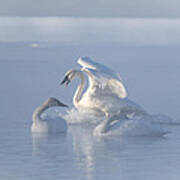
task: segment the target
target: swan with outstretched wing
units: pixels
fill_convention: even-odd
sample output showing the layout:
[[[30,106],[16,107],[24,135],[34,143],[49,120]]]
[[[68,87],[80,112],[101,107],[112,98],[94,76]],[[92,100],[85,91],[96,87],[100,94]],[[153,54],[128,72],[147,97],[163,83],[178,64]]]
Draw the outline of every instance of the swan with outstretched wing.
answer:
[[[81,70],[69,70],[65,75],[65,77],[61,83],[67,85],[76,77],[80,78],[81,82],[76,91],[73,100],[74,106],[78,109],[84,108],[93,110],[104,113],[106,117],[110,118],[115,117],[125,117],[130,116],[136,114],[146,114],[146,112],[139,106],[127,98],[127,92],[125,88],[119,75],[115,72],[105,66],[95,62],[90,59],[86,57],[84,58],[80,57],[77,62],[81,65]],[[85,72],[88,77],[88,87],[86,91],[82,94],[84,90],[86,80],[85,76]]]
[[[89,85],[90,85],[88,90],[92,91],[91,90],[93,89],[96,92],[102,95],[105,95],[116,96],[120,98],[126,98],[127,96],[127,92],[123,84],[119,74],[118,74],[105,66],[98,63],[94,62],[90,59],[86,57],[82,58],[79,58],[77,62],[82,66],[81,70],[87,73],[88,75],[89,81]]]

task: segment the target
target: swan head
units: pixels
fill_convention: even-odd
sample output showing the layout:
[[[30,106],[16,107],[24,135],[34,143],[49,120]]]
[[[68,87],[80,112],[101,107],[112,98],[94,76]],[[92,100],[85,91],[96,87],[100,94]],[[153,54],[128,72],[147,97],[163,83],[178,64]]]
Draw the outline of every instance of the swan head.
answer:
[[[65,84],[65,86],[69,86],[67,85],[77,76],[81,74],[79,73],[83,73],[81,71],[72,69],[68,71],[65,73],[65,76],[62,82],[61,81],[61,85]]]
[[[53,97],[49,97],[51,98],[47,98],[49,99],[45,101],[44,104],[45,105],[49,107],[57,106],[64,107],[69,107],[67,105],[61,102],[57,99]]]

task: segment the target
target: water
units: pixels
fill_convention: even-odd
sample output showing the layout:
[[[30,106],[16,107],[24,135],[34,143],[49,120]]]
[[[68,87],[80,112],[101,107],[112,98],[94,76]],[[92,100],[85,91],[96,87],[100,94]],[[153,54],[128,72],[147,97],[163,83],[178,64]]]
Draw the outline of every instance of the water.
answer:
[[[124,46],[120,43],[90,44],[52,43],[40,43],[36,46],[29,42],[20,43],[15,42],[13,43],[0,43],[0,79],[1,85],[0,92],[0,105],[1,109],[0,118],[0,179],[26,180],[53,179],[76,179],[80,180],[109,179],[117,180],[121,179],[125,180],[136,179],[161,179],[165,180],[174,179],[179,179],[180,157],[179,153],[180,135],[180,125],[161,125],[171,131],[165,138],[153,137],[118,137],[114,136],[106,137],[96,137],[92,135],[92,129],[88,126],[78,124],[69,126],[67,135],[62,134],[58,135],[31,135],[30,129],[32,120],[31,116],[34,109],[46,99],[51,96],[55,96],[63,102],[72,106],[72,97],[78,81],[73,81],[71,85],[67,89],[59,86],[65,72],[72,67],[78,67],[76,64],[76,58],[80,56],[88,56],[99,62],[104,64],[120,73],[129,92],[129,98],[133,100],[139,104],[149,112],[155,114],[160,113],[165,114],[178,121],[180,117],[179,109],[180,89],[180,82],[177,78],[180,76],[179,45],[143,46]],[[60,109],[60,113],[65,114],[64,109]]]

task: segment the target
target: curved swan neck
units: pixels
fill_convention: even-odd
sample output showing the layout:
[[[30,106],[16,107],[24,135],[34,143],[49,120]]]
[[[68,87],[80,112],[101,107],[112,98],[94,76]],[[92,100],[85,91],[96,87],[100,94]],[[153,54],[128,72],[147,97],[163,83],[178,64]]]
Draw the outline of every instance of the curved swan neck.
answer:
[[[42,121],[41,116],[41,115],[45,110],[49,108],[50,107],[46,104],[44,104],[40,106],[34,111],[33,116],[33,120],[34,122],[41,121]]]
[[[85,86],[85,79],[84,74],[80,71],[76,73],[76,76],[80,78],[81,80],[81,82],[79,86],[78,86],[73,99],[73,104],[74,102],[75,107],[77,107],[80,100],[81,100],[81,96]]]
[[[107,119],[102,122],[101,127],[101,133],[105,133],[110,130],[110,129],[112,126],[112,124],[111,123],[117,119],[116,116],[106,116]]]
[[[104,122],[102,124],[101,129],[101,133],[105,133],[109,130],[111,121],[108,119],[109,120],[104,120]]]

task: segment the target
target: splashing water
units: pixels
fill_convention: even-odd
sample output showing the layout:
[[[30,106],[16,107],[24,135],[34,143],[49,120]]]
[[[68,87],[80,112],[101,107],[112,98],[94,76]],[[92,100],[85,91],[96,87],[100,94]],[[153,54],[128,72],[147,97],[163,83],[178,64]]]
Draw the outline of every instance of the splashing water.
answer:
[[[64,115],[64,120],[65,118],[68,123],[69,124],[73,124],[73,125],[77,124],[96,125],[105,119],[105,118],[101,112],[99,112],[91,110],[83,109],[80,111],[74,108],[71,108],[73,109],[67,111],[67,114]]]
[[[164,128],[162,124],[160,124],[160,116],[154,116],[156,115],[150,116],[139,116],[129,120],[127,119],[119,119],[111,124],[111,127],[109,131],[105,133],[101,133],[101,131],[100,131],[102,123],[105,119],[106,118],[97,112],[91,110],[91,111],[84,109],[81,110],[83,111],[79,111],[73,108],[74,109],[69,110],[65,116],[64,117],[70,126],[71,125],[78,125],[82,126],[82,128],[88,125],[89,127],[93,127],[92,130],[93,135],[98,136],[149,136],[162,136],[170,132]],[[163,120],[163,116],[161,116],[161,120]]]

